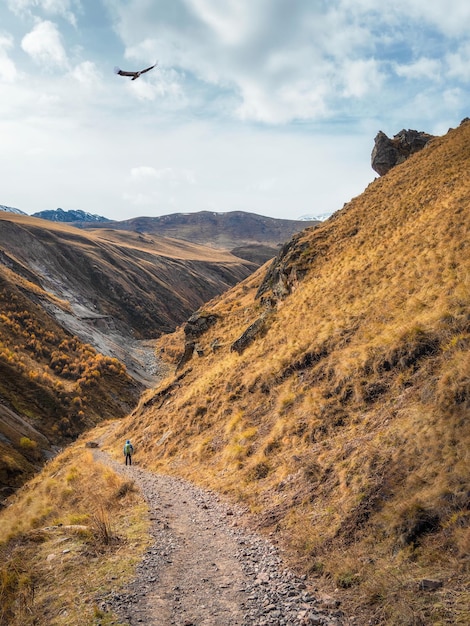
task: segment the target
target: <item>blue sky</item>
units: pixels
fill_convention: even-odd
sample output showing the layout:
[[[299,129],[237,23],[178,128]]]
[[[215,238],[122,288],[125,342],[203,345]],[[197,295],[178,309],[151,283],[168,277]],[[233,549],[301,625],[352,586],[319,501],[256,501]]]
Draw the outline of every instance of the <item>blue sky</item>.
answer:
[[[333,212],[362,191],[376,176],[369,163],[374,137],[380,129],[391,137],[405,127],[442,135],[470,114],[470,3],[466,0],[396,0],[392,3],[362,0],[5,0],[0,5],[0,203],[31,213],[49,208],[79,209],[117,219],[177,212],[242,210],[280,218],[296,219]],[[114,74],[113,68],[140,69],[159,60],[159,67],[134,81]]]

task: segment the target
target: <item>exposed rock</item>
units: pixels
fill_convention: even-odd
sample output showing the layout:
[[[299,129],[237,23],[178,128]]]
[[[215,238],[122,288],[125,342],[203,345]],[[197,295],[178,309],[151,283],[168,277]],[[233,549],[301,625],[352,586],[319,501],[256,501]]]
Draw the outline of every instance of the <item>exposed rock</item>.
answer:
[[[421,579],[423,580],[419,581],[419,585],[418,585],[420,590],[428,591],[432,591],[440,588],[443,586],[443,582],[439,580],[425,579]]]
[[[195,341],[186,341],[185,343],[184,352],[177,365],[176,369],[177,373],[187,363],[191,360],[194,352],[195,346]]]
[[[184,327],[184,332],[186,338],[184,352],[176,367],[176,371],[179,371],[185,364],[191,360],[195,350],[199,357],[204,356],[204,351],[201,345],[194,340],[204,334],[217,321],[218,317],[216,314],[207,314],[200,312],[196,312],[189,318]]]
[[[94,441],[87,441],[85,445],[86,448],[97,448],[99,447],[99,443]]]
[[[279,300],[283,300],[293,291],[295,287],[305,274],[305,272],[300,271],[295,261],[304,253],[304,244],[299,242],[303,233],[299,233],[286,243],[283,246],[269,267],[264,278],[257,291],[255,298],[260,300],[263,305],[268,309],[274,308]]]
[[[193,338],[199,337],[205,333],[212,325],[216,323],[218,316],[214,314],[206,314],[199,312],[192,315],[188,320],[184,328],[185,335],[188,339]]]
[[[231,351],[234,351],[240,354],[253,342],[255,338],[261,335],[266,329],[266,313],[265,313],[248,327],[238,339],[233,343],[231,347]]]
[[[405,161],[410,155],[423,149],[434,136],[420,131],[402,129],[398,134],[394,135],[393,139],[388,138],[386,134],[381,131],[379,131],[375,138],[375,144],[371,156],[371,167],[381,176],[385,174],[396,165]]]

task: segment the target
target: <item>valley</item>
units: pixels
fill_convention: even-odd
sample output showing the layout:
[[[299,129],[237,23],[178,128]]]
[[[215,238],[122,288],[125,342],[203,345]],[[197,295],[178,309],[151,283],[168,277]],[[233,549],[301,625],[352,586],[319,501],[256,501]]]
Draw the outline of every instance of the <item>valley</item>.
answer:
[[[13,398],[26,397],[32,373],[38,366],[52,378],[51,389],[64,372],[60,400],[72,410],[79,386],[91,409],[105,399],[123,404],[119,421],[109,405],[100,409],[101,421],[88,415],[85,427],[14,496],[0,514],[6,537],[2,549],[4,617],[13,626],[30,623],[68,625],[86,619],[91,624],[140,623],[128,610],[136,598],[139,564],[158,557],[153,531],[173,531],[171,542],[188,542],[181,553],[166,551],[166,564],[145,580],[150,619],[158,623],[159,597],[177,616],[175,574],[180,555],[203,555],[191,528],[177,534],[184,516],[205,516],[217,497],[238,511],[236,523],[268,541],[280,551],[294,578],[331,602],[328,614],[296,613],[299,624],[380,624],[391,626],[469,623],[470,421],[470,253],[470,122],[466,120],[380,177],[326,221],[293,234],[268,264],[254,267],[221,250],[214,252],[187,242],[158,240],[166,254],[165,262],[155,256],[156,234],[73,229],[64,225],[48,228],[43,240],[36,239],[38,224],[23,216],[0,218],[16,234],[1,243],[10,247],[2,258],[4,352],[1,393],[10,412]],[[159,379],[147,386],[130,377],[112,356],[101,357],[77,340],[72,341],[73,361],[52,353],[73,338],[57,323],[60,316],[69,327],[78,317],[84,328],[112,329],[155,350]],[[181,479],[212,495],[197,510],[185,500],[189,492],[172,501]],[[163,498],[156,508],[143,498],[140,473]],[[122,458],[122,443],[131,437],[136,467],[126,474]],[[284,607],[272,622],[264,614],[246,624],[282,623]],[[57,283],[58,267],[67,269],[72,288]],[[44,586],[34,572],[54,571],[54,582]],[[192,581],[181,601],[186,621],[194,620],[187,608]],[[53,260],[45,270],[43,250],[51,248]],[[215,514],[203,523],[217,535]],[[234,623],[250,618],[246,603]],[[27,399],[38,404],[37,386]],[[207,540],[215,563],[218,548]],[[210,609],[196,620],[212,620]],[[156,283],[163,286],[158,294],[149,290]],[[277,572],[263,582],[274,585]],[[169,585],[158,588],[160,574]]]

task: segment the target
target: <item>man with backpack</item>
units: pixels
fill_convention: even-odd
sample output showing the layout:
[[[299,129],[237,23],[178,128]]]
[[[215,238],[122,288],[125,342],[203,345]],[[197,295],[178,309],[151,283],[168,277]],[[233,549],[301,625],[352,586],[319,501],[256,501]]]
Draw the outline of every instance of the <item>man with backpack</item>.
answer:
[[[132,465],[132,461],[133,447],[130,441],[131,440],[127,440],[124,446],[125,464],[128,465],[128,461],[129,461],[129,465]]]

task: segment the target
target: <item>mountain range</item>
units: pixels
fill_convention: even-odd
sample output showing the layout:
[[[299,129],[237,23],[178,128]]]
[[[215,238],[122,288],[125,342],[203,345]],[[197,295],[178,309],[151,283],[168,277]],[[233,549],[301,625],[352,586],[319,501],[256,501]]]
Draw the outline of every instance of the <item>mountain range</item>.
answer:
[[[191,213],[177,213],[155,217],[144,216],[121,221],[114,221],[99,215],[93,214],[80,210],[64,210],[59,208],[54,210],[46,210],[34,213],[32,217],[69,224],[82,228],[107,228],[152,234],[179,239],[207,246],[229,250],[236,256],[260,265],[276,255],[280,246],[294,234],[309,225],[318,225],[325,216],[318,218],[304,216],[298,220],[289,220],[272,218],[242,211],[222,213],[203,211]],[[0,207],[0,210],[25,215],[21,210],[8,207]]]
[[[309,585],[329,593],[332,605],[355,617],[355,623],[392,625],[465,624],[470,622],[468,597],[470,494],[468,451],[470,447],[470,251],[470,121],[465,121],[383,175],[325,222],[305,228],[281,244],[273,260],[255,268],[216,248],[198,247],[199,258],[191,257],[192,295],[185,280],[174,281],[162,297],[189,300],[171,332],[166,301],[153,317],[158,298],[139,301],[151,285],[143,280],[155,265],[156,233],[97,228],[90,231],[59,225],[44,228],[43,222],[22,216],[0,216],[11,229],[3,244],[19,240],[0,265],[2,284],[7,289],[2,310],[2,368],[12,372],[0,390],[8,411],[23,398],[28,386],[12,387],[21,372],[33,381],[38,362],[43,364],[41,383],[50,376],[50,388],[62,381],[61,397],[71,409],[67,430],[94,389],[130,406],[132,381],[118,360],[104,362],[70,333],[60,337],[46,323],[86,304],[87,316],[94,306],[105,321],[111,317],[120,331],[125,325],[143,339],[152,329],[159,374],[121,419],[86,432],[80,442],[97,445],[120,461],[122,443],[131,433],[140,465],[147,470],[185,478],[222,494],[246,509],[245,523],[270,536]],[[59,550],[46,530],[65,516],[82,526],[83,540],[73,539],[74,559],[91,554],[89,534],[94,518],[84,497],[86,477],[77,443],[56,457],[53,472],[43,471],[11,500],[2,515],[7,538],[2,559],[9,606],[16,607],[36,567],[38,541],[44,555]],[[128,545],[108,543],[90,565],[103,593],[119,589],[117,563]],[[193,273],[217,254],[225,276],[230,268],[234,285],[196,302],[202,280]],[[96,621],[95,595],[77,593],[73,573],[63,568],[60,581],[47,583],[69,591],[75,608]],[[148,532],[148,509],[144,506],[126,519],[137,536]],[[169,252],[168,284],[190,252]],[[42,446],[31,433],[23,435],[23,448],[31,455]],[[74,277],[67,289],[57,286],[58,265]],[[30,603],[24,613],[42,620],[41,607]],[[120,498],[130,497],[132,484],[115,485]],[[22,415],[37,424],[38,415],[27,415],[28,402],[24,402]],[[45,272],[42,263],[46,254],[56,259]],[[90,456],[90,474],[100,471]],[[35,594],[46,584],[35,579]],[[63,422],[53,414],[50,428]],[[91,297],[84,288],[97,283]],[[111,406],[101,416],[112,416]]]

